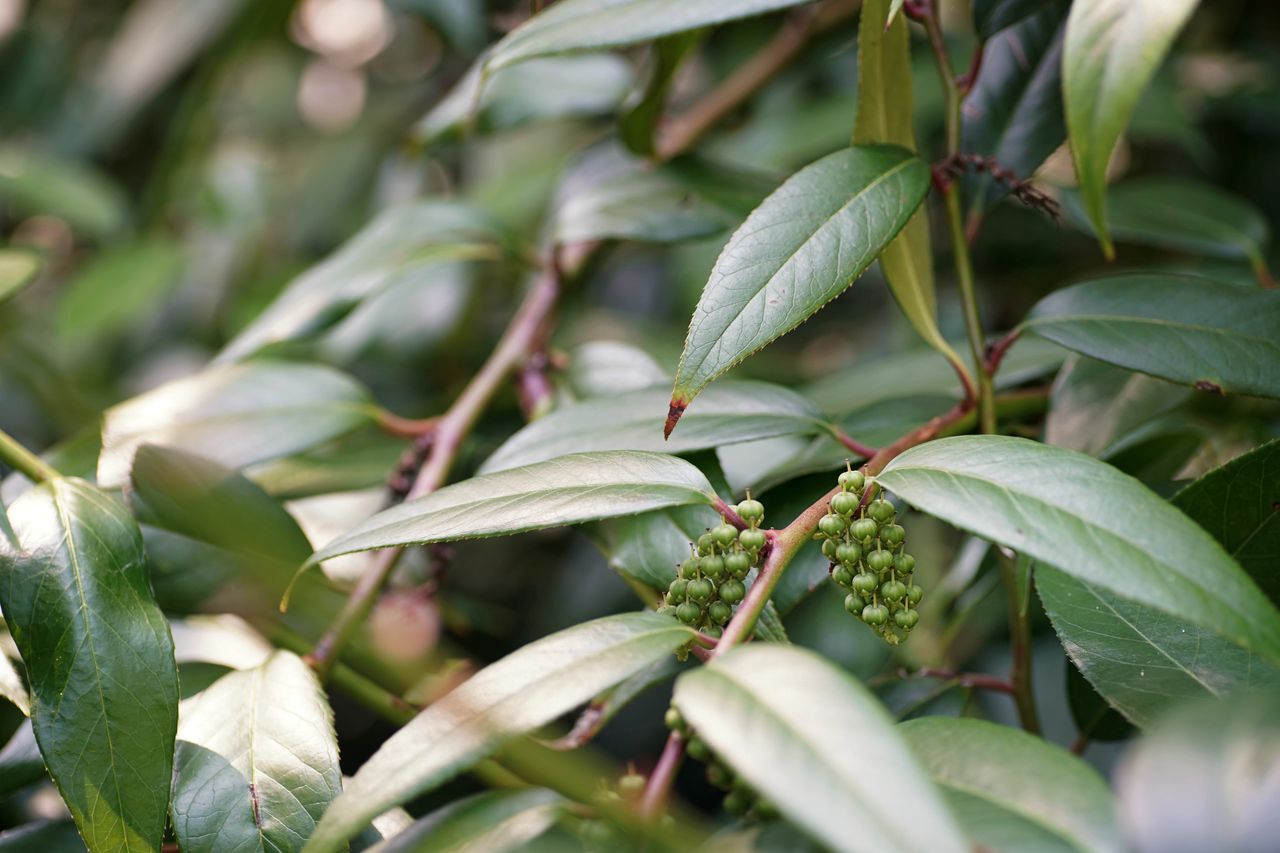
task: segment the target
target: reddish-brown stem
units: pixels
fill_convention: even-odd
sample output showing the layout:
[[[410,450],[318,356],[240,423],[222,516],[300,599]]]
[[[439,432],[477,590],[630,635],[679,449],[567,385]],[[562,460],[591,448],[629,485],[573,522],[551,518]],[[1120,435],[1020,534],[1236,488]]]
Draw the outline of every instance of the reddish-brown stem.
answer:
[[[753,95],[779,71],[797,57],[813,36],[830,28],[852,16],[858,8],[858,3],[847,0],[827,0],[827,2],[800,10],[788,18],[776,35],[760,50],[685,111],[664,121],[658,135],[656,159],[666,161],[688,150],[714,126]]]
[[[985,369],[988,375],[995,376],[1005,355],[1020,336],[1021,328],[1016,328],[988,347],[985,360]]]
[[[720,515],[724,518],[726,522],[735,526],[740,530],[745,530],[749,525],[739,516],[735,507],[722,499],[717,495],[713,501],[713,506]]]
[[[405,499],[412,500],[433,492],[444,484],[465,438],[505,379],[525,358],[537,341],[544,322],[554,307],[559,291],[559,269],[553,262],[536,278],[489,358],[445,414],[435,420],[431,447]],[[328,629],[321,637],[309,657],[309,662],[323,681],[355,628],[368,612],[397,564],[401,551],[397,549],[382,549],[372,553],[369,564],[351,592],[345,605]]]
[[[960,687],[993,691],[1013,695],[1017,694],[1014,686],[1008,681],[995,676],[979,673],[958,673],[940,669],[925,667],[912,672],[904,669],[899,669],[897,674],[900,679],[923,678],[929,678],[955,682]]]
[[[976,82],[981,69],[984,56],[985,42],[979,41],[974,51],[969,68],[965,73],[957,78],[957,88],[962,98],[968,95]]]
[[[417,439],[434,431],[438,422],[439,417],[432,417],[421,419],[406,418],[385,410],[380,410],[377,417],[379,427],[391,435],[408,439]]]
[[[648,780],[641,803],[641,816],[648,818],[656,818],[663,809],[685,753],[685,743],[683,738],[678,732],[672,731],[667,740],[658,762]]]
[[[868,445],[861,443],[845,433],[837,427],[833,431],[834,437],[847,449],[864,459],[868,459],[875,455],[876,449]]]

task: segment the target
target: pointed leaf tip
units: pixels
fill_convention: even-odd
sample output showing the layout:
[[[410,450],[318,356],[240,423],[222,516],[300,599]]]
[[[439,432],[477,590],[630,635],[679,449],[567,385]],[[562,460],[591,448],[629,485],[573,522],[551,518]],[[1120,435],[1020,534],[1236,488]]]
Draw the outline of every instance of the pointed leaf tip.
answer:
[[[664,439],[668,439],[687,408],[688,402],[673,398],[669,406],[668,414],[664,426]]]

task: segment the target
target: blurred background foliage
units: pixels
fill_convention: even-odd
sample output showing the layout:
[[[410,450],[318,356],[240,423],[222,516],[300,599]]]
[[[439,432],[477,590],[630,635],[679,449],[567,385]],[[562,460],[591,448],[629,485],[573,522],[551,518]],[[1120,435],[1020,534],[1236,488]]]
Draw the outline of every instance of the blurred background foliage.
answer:
[[[93,471],[99,415],[110,405],[202,368],[292,282],[397,203],[430,196],[468,201],[499,234],[499,256],[461,254],[422,265],[305,339],[277,346],[272,354],[328,363],[359,377],[382,407],[409,418],[443,411],[485,357],[519,298],[527,260],[550,228],[573,228],[564,189],[614,167],[606,141],[653,66],[651,49],[537,59],[495,76],[474,117],[466,90],[449,97],[485,45],[526,18],[530,3],[467,0],[0,0],[0,268],[32,269],[27,286],[0,291],[0,407],[6,427],[31,448],[53,448],[67,473]],[[672,371],[692,308],[727,233],[770,188],[800,166],[848,144],[856,109],[856,26],[851,22],[823,35],[691,155],[671,165],[701,194],[706,235],[678,245],[622,240],[596,256],[565,297],[552,345],[566,366],[556,377],[566,391],[645,383]],[[409,686],[434,670],[442,680],[555,629],[634,605],[635,598],[584,533],[561,531],[415,551],[373,616],[363,643],[391,682]],[[1112,167],[1117,178],[1157,174],[1200,179],[1248,200],[1274,223],[1280,214],[1280,6],[1267,0],[1221,0],[1203,4],[1143,101]],[[803,388],[828,411],[846,402],[843,387],[861,388],[863,430],[925,419],[950,379],[942,360],[923,350],[873,270],[855,290],[743,367],[738,374]],[[988,328],[1007,329],[1042,295],[1104,265],[1094,241],[1067,210],[1062,224],[1008,201],[989,210],[974,250]],[[1126,467],[1162,490],[1276,434],[1274,404],[1179,394],[1150,405],[1115,437],[1131,436]],[[256,470],[254,479],[286,504],[316,546],[378,508],[405,441],[369,427],[310,453]],[[988,550],[925,517],[911,518],[913,547],[940,608],[971,614],[954,635],[923,630],[911,653],[927,664],[949,643],[951,660],[973,669],[1002,668],[1004,607]],[[797,578],[787,622],[792,638],[872,679],[886,667],[886,649],[842,612],[836,595],[801,599],[825,573],[820,561]],[[765,16],[698,34],[669,99],[677,110],[738,64],[775,33],[779,18]],[[1051,738],[1066,744],[1074,735],[1064,691],[1085,709],[1101,707],[1079,679],[1068,682],[1066,661],[1041,618],[1040,696]],[[627,708],[598,742],[621,760],[652,761],[662,743],[660,689]],[[1122,241],[1117,265],[1207,270],[1245,284],[1255,278],[1247,260],[1201,257]],[[335,701],[345,767],[355,768],[391,729],[341,696]],[[207,606],[188,551],[177,551],[156,579],[162,605],[175,615]],[[943,109],[934,71],[917,49],[914,108],[922,151],[939,152]],[[483,421],[456,474],[466,476],[524,421],[512,392]],[[781,482],[764,495],[771,522],[782,523],[828,486],[826,473]],[[730,482],[758,456],[795,453],[789,439],[698,460],[723,469]],[[898,683],[886,695],[891,706],[909,715],[931,702],[934,684]],[[1040,185],[1055,196],[1072,182],[1070,158],[1060,149],[1040,171]],[[958,340],[964,326],[941,262],[941,328]],[[422,606],[422,583],[438,560],[448,564],[435,610]],[[183,666],[183,693],[190,694],[223,670],[208,662]],[[972,42],[964,3],[948,3],[957,50]],[[357,556],[325,567],[339,590],[363,564]],[[941,702],[990,701],[989,715],[1008,720],[1007,704],[951,691]],[[616,202],[632,213],[654,197],[648,186]],[[695,801],[712,799],[689,770],[681,788]],[[1049,354],[1027,377],[1051,370],[1062,357]],[[162,540],[149,543],[157,567],[167,564]],[[18,722],[6,704],[1,743]],[[324,599],[313,611],[320,626],[335,600]],[[1088,756],[1106,765],[1105,747]]]

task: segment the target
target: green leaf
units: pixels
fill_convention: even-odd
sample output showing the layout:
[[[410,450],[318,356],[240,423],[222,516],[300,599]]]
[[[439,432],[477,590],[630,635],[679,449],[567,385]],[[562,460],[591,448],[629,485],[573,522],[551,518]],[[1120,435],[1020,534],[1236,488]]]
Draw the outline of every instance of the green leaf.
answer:
[[[727,382],[707,390],[694,412],[684,418],[682,431],[668,442],[663,443],[661,405],[668,399],[665,386],[586,400],[556,410],[521,429],[488,458],[480,470],[484,473],[521,466],[580,451],[637,450],[678,454],[780,435],[811,435],[830,429],[819,413],[806,399],[781,386],[755,382]]]
[[[611,686],[661,660],[692,637],[691,631],[668,617],[650,613],[632,613],[596,619],[543,638],[486,667],[439,702],[433,704],[385,742],[353,778],[341,796],[330,807],[305,849],[310,853],[343,850],[345,842],[379,813],[432,789],[519,735],[531,733]]]
[[[58,304],[56,323],[59,334],[66,342],[80,342],[124,331],[139,319],[156,311],[181,273],[184,259],[181,246],[166,239],[152,238],[104,251],[79,270]]]
[[[126,483],[137,447],[149,443],[191,451],[235,469],[308,449],[374,420],[377,411],[365,389],[347,375],[323,366],[255,360],[250,363],[212,367],[195,375],[174,381],[112,407],[105,413],[102,434],[103,448],[98,463],[98,482],[108,488]]]
[[[1203,702],[1172,715],[1127,754],[1115,773],[1120,812],[1132,849],[1148,853],[1177,850],[1266,851],[1276,847],[1276,768],[1280,763],[1280,693],[1227,702]]]
[[[946,395],[958,400],[964,393],[954,373],[932,350],[914,349],[866,360],[817,380],[802,388],[801,393],[830,415],[841,417],[882,401],[902,398]],[[1069,354],[1057,345],[1042,339],[1032,337],[1018,340],[1005,356],[995,380],[997,389],[1012,387],[1056,371]]]
[[[972,9],[974,28],[981,40],[987,41],[998,32],[1019,22],[1041,11],[1046,7],[1060,2],[1060,0],[974,0]],[[984,56],[983,74],[987,71],[986,60]]]
[[[1049,412],[1045,424],[1045,441],[1050,444],[1105,458],[1116,443],[1156,416],[1184,402],[1190,393],[1184,388],[1146,375],[1125,370],[1091,359],[1073,354],[1059,374],[1052,388]]]
[[[909,39],[905,20],[893,20],[898,1],[891,6],[889,0],[863,0],[858,39],[858,109],[853,138],[854,145],[885,144],[896,145],[912,152],[916,147],[912,118],[912,87]],[[936,295],[927,209],[922,204],[897,237],[884,248],[879,259],[882,270],[898,305],[921,337],[953,364],[962,365],[962,361],[942,336],[937,325]]]
[[[640,156],[651,157],[655,154],[655,131],[666,109],[667,101],[679,70],[705,37],[705,31],[693,30],[657,40],[652,47],[648,77],[644,88],[618,119],[618,135],[627,149]]]
[[[1057,291],[1039,302],[1024,321],[1023,328],[1093,358],[1207,391],[1280,397],[1280,292],[1225,286],[1203,278],[1168,274],[1130,274],[1085,282]]]
[[[163,834],[172,767],[178,696],[177,674],[170,631],[152,597],[145,569],[142,537],[135,522],[122,507],[82,480],[52,479],[24,494],[8,510],[21,549],[0,549],[0,604],[25,663],[32,697],[32,719],[42,755],[91,851],[150,851],[158,849]]]
[[[718,514],[708,506],[686,506],[606,520],[595,526],[595,538],[610,567],[624,576],[637,580],[657,590],[664,590],[675,577],[676,566],[689,556],[689,545],[708,528],[720,522]]]
[[[25,716],[30,716],[30,698],[23,680],[2,646],[0,646],[0,696],[14,704]]]
[[[341,792],[342,782],[331,711],[321,686],[311,669],[292,653],[280,650],[258,668],[225,674],[210,687],[182,704],[174,773],[172,814],[175,834],[182,849],[257,851],[283,853],[300,850],[329,804]]]
[[[370,853],[415,853],[419,851],[483,851],[493,853],[522,849],[552,826],[568,804],[560,795],[545,789],[533,789],[484,792],[452,803],[415,822],[408,829],[371,849]]]
[[[1134,736],[1136,729],[1133,724],[1115,709],[1089,682],[1074,663],[1066,665],[1066,691],[1071,714],[1079,735],[1093,741],[1113,741],[1126,740]]]
[[[1108,258],[1113,255],[1105,213],[1106,175],[1109,159],[1138,102],[1176,36],[1197,5],[1196,0],[1074,0],[1068,19],[1063,56],[1063,97],[1070,143],[1085,208]]]
[[[243,360],[269,345],[312,337],[336,324],[364,301],[406,281],[429,282],[438,270],[462,260],[498,259],[502,253],[491,221],[473,208],[455,201],[428,200],[385,210],[325,260],[292,281],[281,294],[224,348],[215,361],[222,364]]]
[[[1033,13],[986,41],[979,77],[963,102],[961,147],[964,152],[992,157],[1004,168],[1022,179],[1030,178],[1050,154],[1060,146],[1066,137],[1061,91],[1061,61],[1065,21],[1070,3],[1066,0],[1035,0]],[[980,214],[1009,192],[1009,185],[994,180],[988,171],[965,177],[965,192],[971,214]]]
[[[68,820],[57,820],[31,823],[0,833],[0,853],[84,853],[86,848],[73,822]]]
[[[534,120],[613,114],[634,85],[634,76],[629,64],[620,57],[609,55],[585,55],[535,59],[523,64],[521,68],[498,71],[486,84],[482,79],[482,67],[476,64],[413,128],[415,140],[424,145],[430,145],[463,131],[476,119],[487,129],[507,129]]]
[[[491,49],[485,61],[485,70],[490,73],[504,67],[536,57],[569,52],[620,47],[729,21],[758,15],[802,4],[805,0],[739,0],[731,4],[716,0],[562,0],[531,18],[500,41]]]
[[[64,220],[74,229],[94,238],[108,237],[123,229],[127,216],[127,208],[123,192],[102,174],[78,162],[62,159],[50,153],[14,146],[0,147],[0,202],[10,205],[19,213],[26,215],[46,214]]]
[[[658,168],[629,154],[616,145],[606,145],[588,152],[565,177],[554,215],[554,232],[556,243],[569,244],[602,239],[620,239],[649,242],[679,242],[717,234],[729,228],[737,220],[733,214],[696,193],[693,187],[670,169]]]
[[[1099,584],[1087,584],[1046,566],[1037,566],[1037,588],[1048,615],[1069,656],[1089,682],[1109,703],[1134,723],[1143,727],[1183,700],[1204,696],[1232,696],[1267,687],[1280,687],[1280,669],[1263,656],[1192,620],[1171,616],[1141,602],[1118,599]]]
[[[24,720],[0,751],[0,798],[46,779],[47,775],[45,764],[38,747],[30,720]]]
[[[1172,503],[1188,515],[1219,541],[1275,603],[1280,604],[1280,440],[1273,440],[1206,474],[1187,486],[1172,498]]]
[[[131,473],[130,503],[140,522],[165,529],[220,548],[294,566],[306,560],[312,551],[309,541],[292,516],[277,502],[240,474],[202,457],[179,450],[144,444],[137,451]]]
[[[1127,849],[1116,823],[1111,793],[1104,779],[1089,765],[1059,747],[1024,732],[981,720],[929,717],[900,724],[899,731],[936,784],[943,789],[951,809],[975,845],[991,851],[1121,851]]]
[[[35,278],[41,267],[41,259],[31,252],[16,249],[0,248],[0,303],[2,303],[29,283]]]
[[[1267,221],[1255,206],[1238,196],[1203,182],[1183,178],[1149,177],[1130,180],[1109,189],[1106,202],[1107,220],[1111,233],[1116,240],[1218,258],[1247,261],[1266,280],[1266,249],[1271,239]],[[1079,192],[1063,192],[1064,207],[1072,224],[1084,226],[1087,220]]]
[[[694,313],[677,372],[666,430],[669,434],[692,398],[714,379],[783,334],[797,327],[850,285],[906,224],[930,185],[928,166],[905,150],[888,146],[860,146],[832,153],[796,173],[758,207],[731,238],[718,259]]]
[[[633,514],[666,507],[712,503],[715,494],[705,476],[693,465],[675,457],[645,452],[614,451],[568,455],[532,465],[479,476],[380,512],[314,554],[311,562],[319,562],[338,555],[377,548],[493,536]]]
[[[965,436],[937,440],[908,450],[889,463],[878,479],[880,484],[924,512],[1068,573],[1079,580],[1199,626],[1216,631],[1271,660],[1280,662],[1280,614],[1233,559],[1201,528],[1134,479],[1089,456],[1023,439],[1000,436]]]
[[[967,851],[969,847],[941,799],[897,731],[887,711],[861,684],[813,652],[790,646],[765,644],[739,647],[678,678],[673,701],[701,739],[783,815],[827,847],[837,851]],[[904,804],[910,803],[910,820],[903,820]]]
[[[670,382],[670,377],[650,354],[639,347],[620,341],[600,340],[582,344],[571,352],[566,377],[571,390],[579,397],[596,397],[617,395]]]

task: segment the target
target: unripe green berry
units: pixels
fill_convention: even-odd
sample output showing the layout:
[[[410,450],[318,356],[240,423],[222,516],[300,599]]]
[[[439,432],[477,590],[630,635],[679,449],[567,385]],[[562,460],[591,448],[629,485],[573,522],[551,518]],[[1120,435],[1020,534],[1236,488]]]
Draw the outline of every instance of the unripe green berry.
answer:
[[[664,722],[666,727],[674,731],[682,732],[685,731],[686,725],[682,715],[676,707],[669,707],[664,716]]]
[[[723,804],[726,811],[736,816],[744,815],[750,809],[751,803],[751,796],[742,790],[735,789],[726,796]]]
[[[750,498],[747,498],[738,504],[736,509],[739,516],[745,521],[752,523],[760,521],[763,517],[764,513],[764,507],[760,502]]]
[[[732,607],[727,603],[721,600],[713,602],[709,605],[707,610],[708,616],[712,621],[718,624],[724,624],[732,617],[733,613]]]
[[[846,517],[850,515],[856,511],[859,504],[859,499],[854,495],[847,492],[841,492],[833,496],[831,500],[830,506],[833,512]]]
[[[753,554],[761,550],[764,546],[767,540],[766,534],[761,530],[754,529],[742,531],[739,535],[739,543],[746,552]]]
[[[853,578],[852,585],[855,590],[860,593],[872,593],[879,587],[879,581],[875,575],[868,573],[862,573],[857,575]]]
[[[850,526],[850,531],[853,538],[858,541],[866,543],[874,538],[878,529],[878,526],[875,521],[869,518],[864,518],[856,521]]]
[[[719,639],[722,635],[723,631],[721,627],[717,625],[709,625],[702,628],[702,633],[706,634],[714,639]]]
[[[840,544],[838,540],[834,539],[827,539],[823,541],[821,548],[823,554],[829,561],[837,561],[837,550]]]
[[[887,600],[891,602],[895,602],[899,601],[905,597],[907,593],[907,589],[905,585],[897,581],[888,581],[881,586],[880,591],[881,595]]]
[[[818,524],[818,528],[819,532],[829,537],[835,537],[840,536],[845,532],[846,526],[845,521],[838,514],[830,513],[821,518]]]
[[[865,478],[861,471],[847,471],[840,474],[838,480],[841,487],[847,492],[860,493],[863,489],[865,485]]]
[[[893,568],[900,574],[909,574],[914,570],[916,561],[913,556],[905,553],[900,553],[894,560]]]
[[[892,522],[896,515],[896,511],[892,504],[888,501],[883,499],[878,499],[873,501],[868,505],[866,514],[880,524],[886,524]]]
[[[678,570],[678,577],[682,579],[690,579],[697,576],[700,558],[695,556],[691,556],[681,564]]]
[[[734,551],[724,558],[726,571],[732,576],[740,579],[746,576],[750,569],[751,565],[751,559],[746,553],[739,551]]]
[[[853,543],[845,542],[839,544],[836,549],[836,559],[841,563],[847,566],[851,566],[857,563],[862,556],[863,550],[860,545]]]
[[[732,774],[722,765],[714,763],[707,766],[706,777],[708,782],[714,787],[727,790],[732,786]]]
[[[894,616],[895,623],[900,627],[909,630],[915,626],[919,620],[919,613],[915,610],[899,610]]]
[[[708,532],[701,535],[697,541],[697,550],[700,555],[708,555],[714,553],[715,538]]]
[[[578,826],[578,835],[585,849],[610,849],[620,841],[615,834],[613,827],[604,820],[585,820]]]
[[[721,557],[715,555],[702,557],[699,564],[699,568],[703,575],[714,580],[721,578],[724,574],[725,570],[725,560]]]
[[[696,579],[688,582],[686,589],[686,596],[690,601],[701,603],[709,601],[712,597],[715,591],[713,584],[708,579]]]
[[[853,573],[847,566],[841,565],[833,569],[831,575],[833,582],[842,587],[849,588],[853,579]]]
[[[864,608],[864,603],[861,597],[856,593],[850,593],[845,597],[844,604],[846,611],[854,615],[860,614]]]
[[[723,523],[712,529],[711,534],[714,540],[720,545],[724,547],[730,546],[736,542],[738,537],[738,529],[731,524]]]
[[[888,620],[888,611],[884,606],[871,604],[862,609],[861,618],[866,624],[873,625],[882,625]]]
[[[881,549],[877,549],[870,552],[866,555],[866,564],[872,571],[881,572],[888,570],[892,566],[894,561],[893,554],[889,551]]]
[[[745,596],[745,586],[740,580],[730,579],[721,584],[719,592],[720,600],[730,605],[735,605],[743,600]]]
[[[902,526],[895,524],[890,524],[881,528],[878,535],[882,543],[894,546],[901,544],[905,539],[905,530]]]
[[[686,749],[689,756],[696,760],[705,762],[709,760],[712,754],[710,749],[706,743],[699,738],[695,736],[688,741]]]
[[[683,623],[689,625],[693,625],[700,621],[702,614],[701,608],[696,604],[687,600],[676,608],[676,617]]]
[[[753,811],[758,818],[763,821],[768,821],[777,819],[780,815],[779,810],[771,803],[761,798],[756,800]]]
[[[671,582],[668,589],[666,600],[668,604],[677,605],[684,601],[686,595],[687,581],[680,579],[676,579]]]
[[[633,799],[639,796],[644,792],[647,782],[646,777],[637,773],[628,773],[621,777],[618,782],[617,787],[618,793],[628,799]]]
[[[916,605],[921,601],[923,594],[923,590],[921,586],[913,584],[908,588],[907,595],[907,599],[912,605]]]

